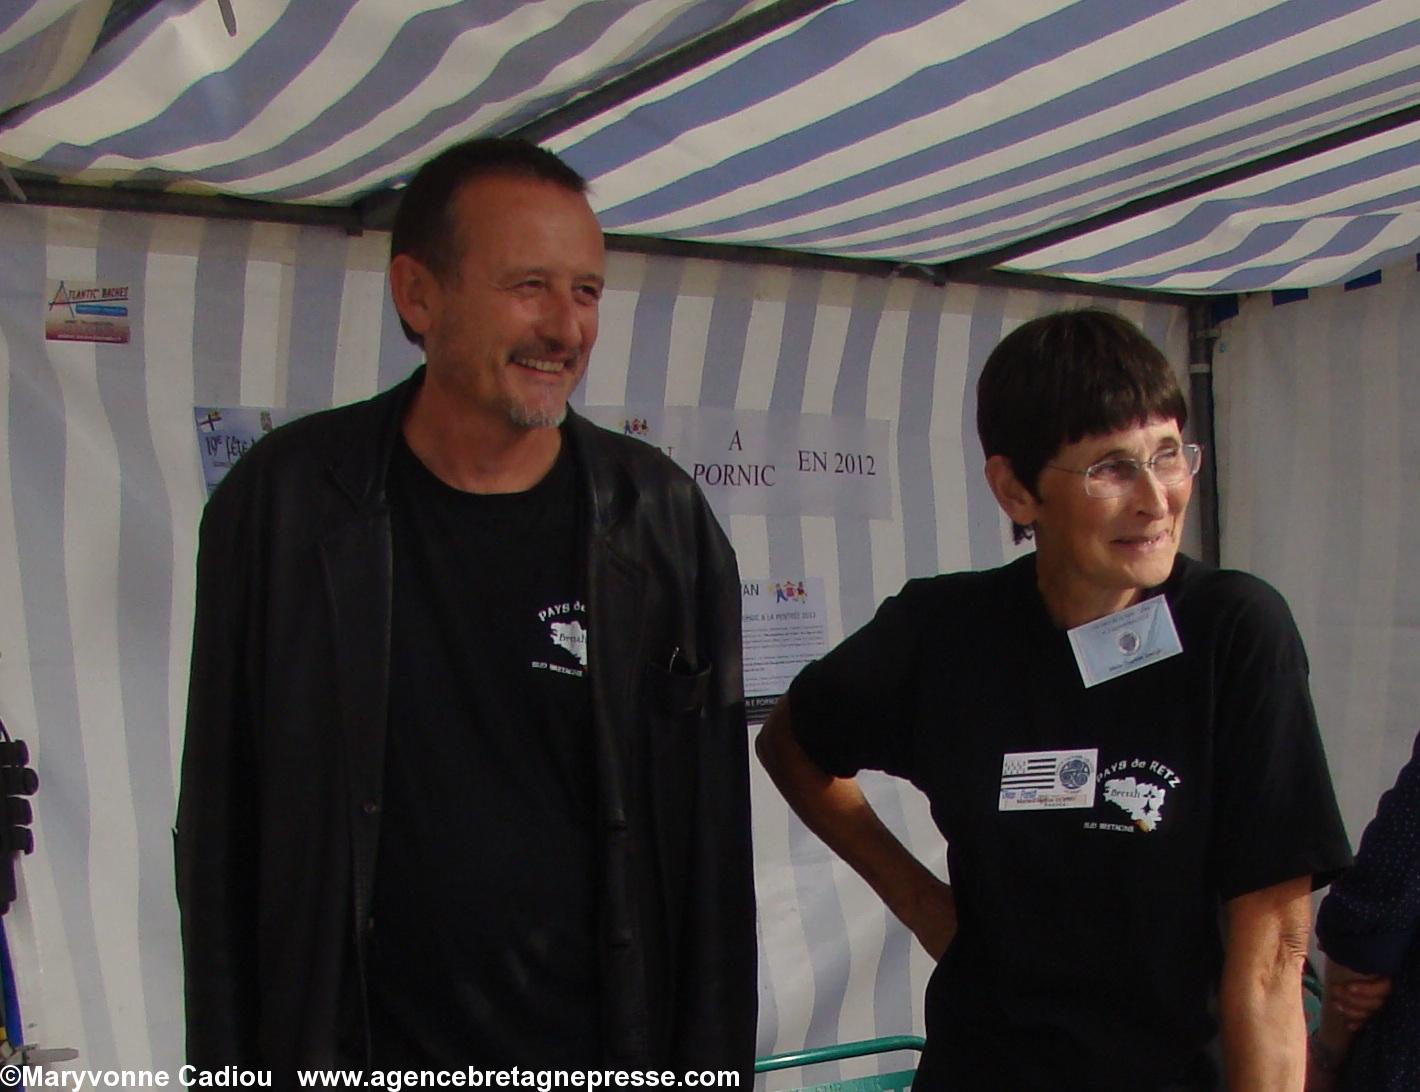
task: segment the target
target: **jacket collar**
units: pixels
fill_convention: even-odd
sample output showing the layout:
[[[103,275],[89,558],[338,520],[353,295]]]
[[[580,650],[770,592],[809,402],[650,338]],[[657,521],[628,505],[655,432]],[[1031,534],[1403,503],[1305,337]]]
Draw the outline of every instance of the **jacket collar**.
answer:
[[[564,439],[571,444],[586,491],[590,534],[595,538],[604,538],[634,508],[638,493],[634,480],[616,454],[607,431],[590,422],[569,407],[563,429]]]
[[[330,470],[338,485],[359,511],[367,512],[386,508],[386,478],[403,419],[415,393],[424,380],[426,366],[422,365],[396,386],[354,407],[349,422],[350,440],[331,453]],[[589,527],[593,536],[604,537],[634,506],[637,494],[635,483],[616,455],[605,431],[577,413],[569,405],[563,429],[564,441],[571,443],[588,502]]]
[[[350,408],[347,439],[330,453],[330,470],[340,488],[361,512],[386,508],[386,477],[404,416],[412,397],[424,380],[425,366],[421,365],[415,372],[394,387]]]

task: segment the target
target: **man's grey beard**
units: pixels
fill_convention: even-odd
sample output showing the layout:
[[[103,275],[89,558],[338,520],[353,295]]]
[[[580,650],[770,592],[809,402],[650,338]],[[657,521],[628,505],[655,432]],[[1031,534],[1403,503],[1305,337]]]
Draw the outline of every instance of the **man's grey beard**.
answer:
[[[564,400],[555,411],[547,407],[522,405],[515,403],[509,406],[509,418],[515,426],[528,429],[560,427],[566,417],[567,407]]]

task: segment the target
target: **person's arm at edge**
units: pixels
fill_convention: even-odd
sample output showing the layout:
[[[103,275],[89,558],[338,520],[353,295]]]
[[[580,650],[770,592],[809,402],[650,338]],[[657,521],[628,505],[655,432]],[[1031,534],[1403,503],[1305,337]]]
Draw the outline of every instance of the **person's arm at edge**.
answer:
[[[1309,1053],[1307,1087],[1310,1092],[1326,1092],[1334,1086],[1341,1065],[1349,1051],[1356,1034],[1383,1004],[1391,989],[1392,980],[1383,976],[1358,972],[1327,957],[1325,963],[1323,1001],[1320,1025],[1314,1035]]]
[[[1313,1039],[1313,1055],[1308,1087],[1324,1092],[1335,1084],[1335,1074],[1350,1051],[1354,1037],[1384,1005],[1411,943],[1420,913],[1420,893],[1408,879],[1420,864],[1420,839],[1415,833],[1413,817],[1420,809],[1420,738],[1418,734],[1409,760],[1403,766],[1393,787],[1382,795],[1375,814],[1363,834],[1353,867],[1336,881],[1320,909],[1317,922],[1317,940],[1326,957],[1321,1025]]]
[[[788,696],[780,699],[755,741],[756,755],[788,803],[805,824],[861,876],[934,958],[939,960],[955,936],[957,922],[952,890],[911,854],[876,815],[854,778],[838,778],[826,772],[807,755],[794,733]]]
[[[1301,993],[1301,971],[1309,941],[1311,877],[1303,876],[1229,899],[1226,903],[1227,939],[1220,991],[1220,1011],[1224,1060],[1228,1087],[1238,1089],[1294,1090],[1303,1088],[1306,1065],[1306,1035]]]

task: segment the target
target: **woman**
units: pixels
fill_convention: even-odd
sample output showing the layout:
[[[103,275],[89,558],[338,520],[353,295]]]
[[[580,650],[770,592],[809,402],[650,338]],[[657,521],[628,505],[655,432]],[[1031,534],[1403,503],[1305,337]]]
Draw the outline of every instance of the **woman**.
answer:
[[[1079,311],[1042,317],[1017,328],[991,354],[978,383],[978,425],[990,488],[1021,539],[1034,538],[1036,551],[1000,569],[910,581],[864,628],[801,673],[757,740],[760,758],[799,815],[864,877],[939,962],[926,994],[927,1044],[916,1081],[919,1088],[1175,1089],[1216,1087],[1219,1076],[1207,1049],[1221,1023],[1225,1069],[1233,1089],[1300,1089],[1306,1064],[1299,975],[1309,933],[1309,892],[1350,860],[1308,694],[1306,656],[1284,601],[1269,586],[1243,573],[1214,571],[1177,554],[1200,451],[1182,437],[1187,410],[1169,364],[1135,326],[1109,312]],[[873,814],[853,776],[866,767],[906,777],[926,794],[948,846],[949,888],[912,857]]]

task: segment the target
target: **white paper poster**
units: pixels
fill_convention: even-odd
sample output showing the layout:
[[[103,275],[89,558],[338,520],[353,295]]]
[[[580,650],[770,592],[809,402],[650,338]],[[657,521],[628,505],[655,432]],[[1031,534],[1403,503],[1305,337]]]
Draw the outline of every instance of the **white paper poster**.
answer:
[[[688,407],[588,406],[581,412],[596,424],[652,443],[671,457],[699,484],[718,514],[844,516],[879,519],[892,518],[888,421],[815,414],[785,414],[762,411]]]
[[[750,723],[760,723],[803,666],[827,652],[827,617],[824,580],[820,577],[791,578],[742,580],[742,612],[744,681]]]

